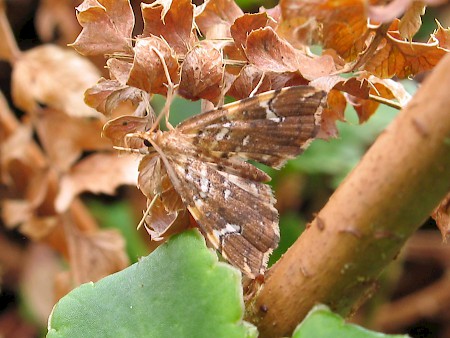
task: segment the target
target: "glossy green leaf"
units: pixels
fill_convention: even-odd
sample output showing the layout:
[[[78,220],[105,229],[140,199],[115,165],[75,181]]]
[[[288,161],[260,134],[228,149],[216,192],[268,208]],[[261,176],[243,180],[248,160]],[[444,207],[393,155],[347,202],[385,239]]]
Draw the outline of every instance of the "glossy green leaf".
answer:
[[[218,262],[216,254],[206,247],[204,239],[195,229],[175,236],[148,256],[143,258],[137,263],[122,271],[107,277],[96,283],[87,283],[74,290],[60,300],[55,307],[49,320],[49,329],[48,338],[63,337],[77,338],[96,337],[194,337],[198,338],[207,337],[256,337],[256,329],[243,321],[243,304],[240,272],[227,264]]]
[[[301,324],[299,324],[293,334],[292,338],[331,338],[329,337],[338,338],[407,338],[407,335],[391,335],[370,331],[357,325],[346,323],[342,317],[332,312],[325,305],[319,305],[313,308]]]

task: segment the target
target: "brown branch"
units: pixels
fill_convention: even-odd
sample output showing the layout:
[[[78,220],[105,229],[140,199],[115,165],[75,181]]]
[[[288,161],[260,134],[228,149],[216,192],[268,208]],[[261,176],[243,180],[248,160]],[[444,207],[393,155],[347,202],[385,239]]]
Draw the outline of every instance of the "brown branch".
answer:
[[[424,221],[450,189],[450,96],[447,91],[450,86],[450,55],[446,55],[409,104],[377,140],[358,165],[336,191],[305,232],[272,269],[267,276],[265,285],[249,308],[247,318],[258,326],[261,337],[276,337],[289,335],[315,303],[325,303],[342,315],[347,316],[369,295],[376,279],[385,266],[394,259],[405,242]]]
[[[420,320],[428,318],[433,318],[441,314],[450,309],[450,273],[447,272],[442,278],[421,290],[388,304],[382,306],[377,313],[375,320],[375,326],[384,332],[394,332],[413,324]]]
[[[359,69],[365,65],[370,58],[372,58],[375,52],[380,44],[385,38],[391,24],[392,23],[384,23],[374,30],[375,31],[375,35],[368,48],[361,54],[356,62],[353,67],[354,70]]]
[[[443,243],[443,239],[438,231],[419,231],[409,239],[401,254],[409,260],[418,261],[435,262],[440,264],[445,269],[450,271],[450,245]]]

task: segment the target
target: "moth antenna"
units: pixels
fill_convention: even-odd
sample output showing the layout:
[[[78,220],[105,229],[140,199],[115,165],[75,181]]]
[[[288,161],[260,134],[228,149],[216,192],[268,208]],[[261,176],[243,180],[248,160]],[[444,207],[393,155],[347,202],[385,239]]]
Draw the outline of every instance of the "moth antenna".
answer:
[[[144,213],[144,214],[139,223],[137,226],[137,229],[138,231],[145,222],[145,218],[150,214],[151,210],[151,209],[156,201],[160,194],[159,193],[155,194],[155,195]]]
[[[265,77],[265,72],[263,72],[261,77],[258,82],[258,83],[252,91],[249,96],[249,97],[253,97],[261,86]]]

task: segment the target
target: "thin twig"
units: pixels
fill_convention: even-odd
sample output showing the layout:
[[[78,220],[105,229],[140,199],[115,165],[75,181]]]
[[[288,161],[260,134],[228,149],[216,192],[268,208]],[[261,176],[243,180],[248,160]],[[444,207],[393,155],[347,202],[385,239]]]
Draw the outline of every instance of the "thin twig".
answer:
[[[378,102],[396,109],[399,110],[400,110],[403,108],[400,104],[396,102],[379,96],[371,94],[369,94],[369,98],[374,101]]]

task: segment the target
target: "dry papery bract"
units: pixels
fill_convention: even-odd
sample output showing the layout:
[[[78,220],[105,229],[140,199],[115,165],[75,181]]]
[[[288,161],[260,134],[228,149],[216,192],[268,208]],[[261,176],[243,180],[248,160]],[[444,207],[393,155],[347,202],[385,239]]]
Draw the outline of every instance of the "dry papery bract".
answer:
[[[53,40],[56,34],[58,37],[58,45],[65,45],[73,41],[80,32],[80,28],[75,16],[73,15],[74,7],[78,5],[81,1],[75,0],[62,1],[56,0],[41,0],[38,4],[35,21],[36,30],[41,40],[45,42],[49,42]]]
[[[12,97],[14,105],[23,111],[24,115],[20,121],[13,114],[4,98],[0,96],[0,136],[1,140],[0,163],[0,181],[2,185],[1,216],[4,223],[9,229],[15,229],[33,241],[45,243],[70,261],[76,259],[72,256],[79,253],[70,249],[73,233],[78,233],[77,247],[83,242],[89,243],[88,254],[78,255],[77,264],[70,264],[68,284],[62,288],[61,296],[80,283],[101,278],[127,266],[128,262],[122,236],[116,231],[101,230],[77,195],[85,192],[112,194],[119,185],[136,183],[138,162],[128,156],[118,160],[116,152],[112,150],[110,140],[100,137],[106,118],[83,101],[83,92],[98,81],[100,73],[94,65],[74,51],[54,45],[42,45],[23,52],[13,53],[14,58],[10,60],[12,68]],[[2,34],[10,29],[4,19],[1,24]],[[132,104],[125,112],[132,112],[136,109]],[[11,41],[5,46],[11,49]],[[2,17],[4,8],[0,6]],[[61,266],[55,274],[63,270]]]
[[[367,15],[381,9],[376,1],[348,0],[338,2],[317,0],[305,2],[300,0],[281,0],[279,6],[269,10],[262,8],[255,14],[246,14],[231,0],[210,0],[197,7],[188,0],[159,0],[149,4],[141,4],[144,27],[142,33],[137,35],[133,43],[130,34],[134,22],[126,0],[114,5],[107,1],[86,0],[78,9],[78,17],[83,29],[75,44],[77,50],[90,54],[107,54],[111,80],[103,79],[86,92],[86,102],[111,119],[102,131],[116,146],[136,148],[143,152],[146,148],[139,137],[128,137],[133,133],[144,132],[150,128],[154,120],[153,112],[145,112],[145,94],[167,94],[169,89],[190,100],[202,99],[217,105],[222,103],[225,95],[240,99],[269,90],[298,85],[312,85],[328,92],[328,103],[323,112],[319,138],[337,137],[336,120],[345,120],[344,112],[348,103],[354,107],[361,123],[367,121],[382,101],[401,108],[408,102],[409,96],[401,85],[390,78],[406,78],[431,69],[448,51],[448,31],[440,26],[426,43],[413,42],[412,37],[420,26],[420,17],[424,6],[407,0],[396,5],[404,16],[400,20],[394,17],[386,23],[376,24]],[[167,197],[159,197],[154,200],[154,214],[146,216],[152,238],[164,237],[168,226],[180,217],[180,209],[170,209]],[[166,175],[147,175],[159,165],[145,159],[140,166],[139,185],[150,203],[161,190],[147,190],[148,181],[163,181],[167,183],[166,191],[175,192]],[[111,112],[125,101],[132,103],[133,113],[122,116]],[[323,47],[320,56],[312,53],[310,47],[317,44]],[[127,15],[118,16],[119,5]],[[107,34],[97,28],[104,23]],[[352,76],[344,78],[341,74],[349,72]],[[114,31],[112,39],[104,38]]]
[[[77,265],[71,264],[68,284],[61,288],[60,297],[82,282],[99,279],[123,268],[128,265],[122,236],[115,231],[100,230],[76,195],[82,191],[96,191],[113,192],[115,185],[112,180],[117,180],[118,184],[127,184],[119,170],[125,170],[135,183],[136,170],[130,172],[130,162],[121,167],[116,155],[112,153],[108,157],[114,157],[114,166],[103,171],[104,180],[99,182],[95,166],[91,161],[102,154],[93,155],[82,160],[65,174],[57,166],[53,166],[52,159],[44,153],[31,137],[30,127],[21,126],[12,113],[5,112],[3,104],[0,125],[6,132],[6,139],[2,141],[1,158],[1,182],[5,189],[5,195],[1,202],[2,218],[6,226],[11,229],[15,228],[31,240],[45,243],[70,260],[77,259]],[[88,254],[75,258],[71,255],[78,254],[69,248],[74,231],[78,233],[77,248],[84,241],[89,242]],[[59,195],[66,195],[70,193],[73,201],[68,201],[62,210],[57,210],[56,201]],[[77,174],[77,167],[89,165],[89,172],[83,175]],[[108,247],[91,239],[104,237],[108,235]],[[62,270],[61,266],[53,276],[47,276],[47,280],[56,277]],[[64,187],[64,181],[71,178],[71,187]],[[7,123],[8,119],[16,123]],[[95,265],[90,264],[95,261]]]
[[[84,55],[97,55],[104,54],[123,53],[127,54],[132,52],[131,40],[134,23],[134,15],[130,4],[128,0],[87,0],[77,7],[77,18],[83,29],[79,36],[72,45],[78,52]]]
[[[228,88],[230,94],[239,99],[264,90],[279,89],[285,86],[304,84],[322,77],[334,76],[344,71],[352,71],[354,66],[367,73],[366,78],[372,75],[383,78],[399,77],[404,78],[431,69],[447,51],[445,42],[438,38],[438,33],[426,43],[410,42],[400,36],[398,20],[394,20],[386,32],[378,30],[379,26],[368,23],[366,2],[350,0],[337,4],[331,1],[315,1],[306,3],[293,0],[280,1],[280,8],[283,15],[281,20],[277,10],[264,11],[256,14],[244,14],[232,1],[210,0],[197,8],[187,0],[173,1],[157,1],[151,4],[141,4],[145,30],[137,38],[132,51],[125,51],[121,48],[105,53],[113,56],[107,63],[113,63],[114,55],[126,55],[129,60],[121,62],[131,68],[131,72],[123,71],[122,84],[127,76],[127,84],[147,92],[165,94],[169,76],[174,85],[179,85],[178,94],[189,99],[206,99],[216,104],[222,102],[223,88]],[[301,28],[303,33],[316,38],[305,41],[295,41],[290,37],[278,34],[278,30],[292,20],[300,22],[305,18],[317,22]],[[311,53],[306,43],[318,43],[324,46],[323,56],[317,56]],[[106,14],[111,22],[121,19],[114,19],[115,12],[104,5],[99,20]],[[83,22],[83,32],[97,32],[89,25],[96,25],[96,20],[92,17],[90,22]],[[104,53],[109,44],[96,42],[97,53]],[[237,76],[226,86],[220,85],[220,81],[231,81],[227,74],[239,75],[240,71],[242,76]],[[413,19],[406,17],[401,20],[404,26]],[[208,39],[200,42],[198,32]],[[372,56],[363,58],[365,51],[370,51]],[[93,104],[102,112],[106,112],[103,107]],[[126,27],[135,20],[128,18],[128,25],[120,24]],[[100,96],[102,88],[97,88],[97,92]],[[112,88],[103,88],[112,93]],[[163,59],[167,69],[163,68]],[[249,77],[249,68],[253,75]],[[412,28],[408,30],[412,36]]]
[[[444,242],[446,242],[450,235],[450,192],[434,211],[432,215],[432,216],[436,222],[438,227],[440,231]]]
[[[144,28],[141,37],[146,37],[155,36],[160,37],[166,41],[170,47],[174,50],[176,54],[186,54],[194,45],[198,41],[198,37],[194,32],[193,20],[194,14],[194,6],[190,0],[166,1],[162,0],[158,0],[150,4],[141,3],[142,15],[144,23]]]
[[[37,110],[37,106],[47,106],[62,111],[68,116],[79,117],[100,117],[101,115],[83,102],[83,92],[98,80],[100,73],[93,64],[73,51],[53,45],[42,45],[22,53],[20,58],[14,64],[12,78],[12,95],[15,106],[30,114]]]

